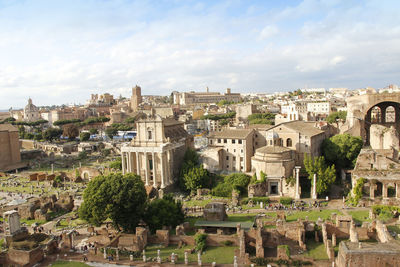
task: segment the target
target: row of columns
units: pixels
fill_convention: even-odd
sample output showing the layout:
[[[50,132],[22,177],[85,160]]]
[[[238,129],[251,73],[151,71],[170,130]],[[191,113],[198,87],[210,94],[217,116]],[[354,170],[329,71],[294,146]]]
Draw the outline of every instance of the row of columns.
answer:
[[[381,182],[382,184],[382,198],[388,198],[388,185],[391,183],[387,182]],[[370,198],[373,199],[375,198],[375,190],[377,189],[377,185],[374,183],[369,183],[370,187]],[[400,183],[395,183],[395,197],[398,199],[400,199]]]
[[[130,173],[135,173],[140,176],[145,180],[145,186],[152,185],[157,188],[159,184],[161,188],[165,188],[168,185],[172,184],[172,178],[173,174],[171,168],[171,163],[173,167],[173,150],[168,151],[159,153],[157,152],[122,152],[122,168],[123,174]],[[159,158],[160,166],[160,176],[158,176],[157,170],[158,166],[157,162],[157,158]],[[150,166],[148,155],[151,155],[152,162],[152,166]],[[153,183],[151,184],[151,170],[153,175]],[[133,160],[133,155],[135,155],[136,161]],[[145,158],[145,163],[142,162],[143,157]],[[143,169],[144,171],[144,177],[142,177]]]

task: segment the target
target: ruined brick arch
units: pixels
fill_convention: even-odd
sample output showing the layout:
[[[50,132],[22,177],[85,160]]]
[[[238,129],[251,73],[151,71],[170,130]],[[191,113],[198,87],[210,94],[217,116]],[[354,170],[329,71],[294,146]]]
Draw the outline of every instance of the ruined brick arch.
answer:
[[[363,134],[361,136],[363,137],[365,146],[370,144],[370,128],[372,124],[378,124],[383,125],[387,127],[392,127],[393,125],[400,134],[400,102],[386,101],[382,101],[369,106],[365,114],[364,121],[364,129],[361,129]],[[388,110],[392,112],[389,122],[387,119],[388,118],[387,113]]]

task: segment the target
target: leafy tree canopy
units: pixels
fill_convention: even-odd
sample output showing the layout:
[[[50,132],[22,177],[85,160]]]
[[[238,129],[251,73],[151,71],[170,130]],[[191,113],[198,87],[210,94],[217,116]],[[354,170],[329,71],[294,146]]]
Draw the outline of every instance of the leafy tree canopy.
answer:
[[[146,210],[144,219],[153,234],[157,229],[162,229],[163,226],[169,226],[173,228],[175,227],[184,221],[184,215],[182,210],[182,206],[180,202],[176,202],[171,195],[167,194],[161,199],[156,199],[150,202]]]
[[[99,225],[108,218],[112,219],[114,227],[118,229],[122,228],[125,232],[130,232],[134,231],[140,220],[144,215],[147,201],[147,197],[144,185],[140,177],[131,173],[124,175],[120,173],[112,173],[105,176],[99,176],[90,181],[84,192],[83,197],[84,201],[79,210],[80,217],[95,225]]]
[[[363,145],[362,137],[356,137],[349,134],[340,134],[332,137],[323,141],[322,146],[322,152],[328,164],[335,164],[339,169],[354,168],[355,163],[359,153]]]
[[[329,115],[326,120],[328,121],[326,122],[332,123],[330,124],[335,123],[336,123],[338,119],[342,120],[344,122],[346,121],[347,113],[346,111],[337,111],[339,112],[334,112]]]
[[[248,116],[247,120],[248,120],[250,124],[268,124],[272,125],[274,124],[275,114],[271,113],[256,113]]]
[[[183,178],[185,185],[186,190],[194,191],[200,188],[204,188],[209,186],[210,182],[210,177],[208,171],[204,169],[202,165],[194,167],[193,167],[188,170],[187,173],[184,174]]]
[[[235,117],[236,116],[236,112],[227,112],[229,113],[221,114],[212,114],[204,115],[200,118],[204,120],[210,119],[208,120],[215,120],[230,119]]]
[[[43,134],[43,138],[48,141],[53,141],[55,139],[59,139],[63,132],[63,130],[55,128],[48,128]]]
[[[90,138],[90,133],[88,132],[81,132],[80,135],[80,140],[83,141],[88,141]]]
[[[336,174],[335,165],[326,166],[325,160],[323,156],[313,158],[305,154],[304,158],[304,162],[305,168],[308,174],[308,178],[313,182],[314,174],[317,174],[317,186],[316,184],[317,193],[322,194],[328,192],[329,189],[332,183],[334,183],[336,179]]]

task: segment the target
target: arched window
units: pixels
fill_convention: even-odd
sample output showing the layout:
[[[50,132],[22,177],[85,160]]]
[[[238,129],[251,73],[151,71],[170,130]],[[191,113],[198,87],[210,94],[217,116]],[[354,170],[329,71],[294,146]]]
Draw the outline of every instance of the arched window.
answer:
[[[292,147],[292,142],[291,138],[288,138],[286,141],[286,147]]]
[[[385,122],[388,123],[394,123],[395,121],[395,108],[392,106],[390,106],[386,108],[385,117]]]
[[[375,106],[375,108],[374,106],[371,112],[371,122],[374,123],[381,123],[381,109],[379,107]]]

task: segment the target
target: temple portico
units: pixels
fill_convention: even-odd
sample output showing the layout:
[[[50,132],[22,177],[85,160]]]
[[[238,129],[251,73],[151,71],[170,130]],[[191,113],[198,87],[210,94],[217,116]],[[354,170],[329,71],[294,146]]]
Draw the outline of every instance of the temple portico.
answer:
[[[131,143],[121,148],[122,168],[123,174],[130,173],[134,173],[140,176],[146,186],[152,186],[156,188],[164,188],[174,183],[179,174],[180,166],[187,148],[193,147],[193,137],[186,132],[183,127],[183,123],[172,119],[163,119],[156,115],[150,115],[138,121],[137,122],[137,136],[133,139]]]
[[[158,188],[164,188],[174,182],[173,172],[172,171],[174,164],[173,155],[178,147],[184,146],[184,143],[169,146],[157,147],[136,147],[128,146],[122,147],[121,152],[123,174],[128,173],[134,173],[144,178],[145,186],[151,185]]]

